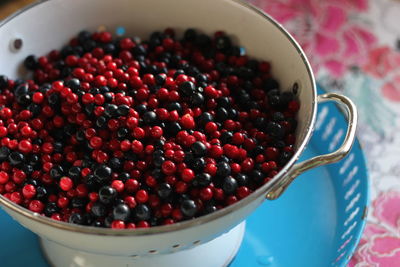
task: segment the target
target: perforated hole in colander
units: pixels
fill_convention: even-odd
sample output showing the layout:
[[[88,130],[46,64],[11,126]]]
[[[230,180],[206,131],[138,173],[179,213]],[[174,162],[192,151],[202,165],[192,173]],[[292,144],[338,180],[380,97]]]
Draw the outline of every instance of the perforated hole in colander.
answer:
[[[126,32],[126,31],[125,27],[120,26],[116,28],[115,33],[117,36],[123,36]]]
[[[20,38],[16,38],[12,40],[11,41],[10,46],[10,50],[14,52],[18,51],[22,48],[23,44],[23,40]]]
[[[99,27],[98,25],[97,31],[99,32],[103,32],[107,30],[106,26],[102,25],[100,25]]]

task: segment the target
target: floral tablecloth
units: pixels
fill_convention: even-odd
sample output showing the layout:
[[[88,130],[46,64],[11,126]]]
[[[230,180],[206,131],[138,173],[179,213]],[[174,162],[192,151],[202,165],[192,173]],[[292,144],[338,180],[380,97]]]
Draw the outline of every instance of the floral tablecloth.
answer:
[[[311,62],[318,81],[325,89],[340,92],[352,98],[358,106],[360,118],[358,136],[366,154],[371,178],[371,203],[367,224],[361,241],[349,265],[353,267],[368,267],[372,266],[389,267],[400,266],[400,0],[248,0],[271,15],[281,23],[292,33],[302,46]],[[18,1],[22,4],[31,0]]]
[[[349,265],[358,267],[375,266],[393,267],[400,266],[400,0],[251,0],[251,2],[271,15],[286,27],[301,44],[311,62],[318,81],[327,90],[340,92],[350,97],[358,106],[360,118],[358,136],[366,154],[371,178],[371,204],[366,227],[360,243]]]

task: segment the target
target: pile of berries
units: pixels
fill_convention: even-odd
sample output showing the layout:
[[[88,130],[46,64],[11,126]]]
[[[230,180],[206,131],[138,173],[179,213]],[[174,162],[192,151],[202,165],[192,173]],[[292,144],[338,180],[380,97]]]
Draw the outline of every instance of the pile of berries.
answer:
[[[33,72],[33,80],[12,80],[0,75],[0,194],[25,208],[53,219],[83,225],[121,229],[170,224],[211,213],[239,201],[270,180],[290,160],[294,151],[296,119],[299,103],[296,98],[296,86],[285,92],[280,92],[279,83],[270,75],[270,63],[249,58],[243,48],[234,45],[228,35],[218,31],[211,37],[192,29],[185,30],[182,40],[175,37],[175,30],[167,29],[163,32],[154,32],[146,42],[135,38],[113,38],[109,32],[81,32],[59,51],[55,50],[38,58],[31,54],[25,59],[24,66]]]

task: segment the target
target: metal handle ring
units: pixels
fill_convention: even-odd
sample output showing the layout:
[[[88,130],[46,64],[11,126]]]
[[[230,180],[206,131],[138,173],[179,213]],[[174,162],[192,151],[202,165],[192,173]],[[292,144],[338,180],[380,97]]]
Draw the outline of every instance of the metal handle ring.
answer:
[[[306,171],[319,166],[337,162],[346,156],[350,151],[356,136],[356,131],[358,116],[356,107],[352,101],[348,97],[334,93],[328,93],[317,96],[318,103],[322,103],[328,101],[333,101],[346,107],[348,118],[348,126],[346,135],[343,144],[335,151],[331,153],[317,156],[294,165],[284,177],[274,185],[270,189],[266,196],[267,199],[272,200],[276,199],[283,193],[296,177]]]

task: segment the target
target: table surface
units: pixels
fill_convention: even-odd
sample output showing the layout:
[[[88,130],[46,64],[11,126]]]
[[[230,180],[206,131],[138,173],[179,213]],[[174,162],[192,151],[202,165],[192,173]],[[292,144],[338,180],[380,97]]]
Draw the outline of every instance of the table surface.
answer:
[[[313,67],[318,82],[328,90],[342,93],[350,97],[357,105],[360,117],[358,135],[367,157],[371,180],[371,202],[366,229],[357,250],[348,266],[398,266],[400,259],[400,108],[400,25],[397,18],[400,13],[400,0],[253,0],[249,1],[271,15],[281,23],[294,35],[305,51]],[[34,2],[33,0],[20,0],[8,1],[0,0],[0,20],[27,4]]]

